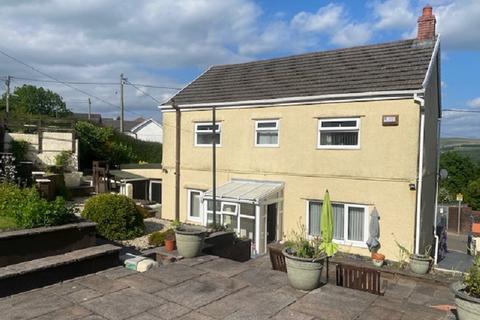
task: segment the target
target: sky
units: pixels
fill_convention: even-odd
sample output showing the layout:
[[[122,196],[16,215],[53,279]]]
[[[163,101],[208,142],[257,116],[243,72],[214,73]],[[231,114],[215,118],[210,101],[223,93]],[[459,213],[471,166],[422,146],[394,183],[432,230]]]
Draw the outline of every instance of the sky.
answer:
[[[437,31],[441,37],[442,109],[461,109],[475,112],[443,111],[442,135],[446,137],[461,137],[480,138],[480,0],[354,0],[334,1],[312,0],[161,0],[45,0],[41,1],[17,0],[0,0],[0,51],[18,60],[0,54],[0,77],[13,76],[13,85],[18,86],[27,83],[51,89],[64,97],[68,107],[77,112],[88,112],[87,93],[92,97],[92,111],[108,117],[118,117],[120,101],[118,84],[121,72],[136,88],[128,84],[125,88],[126,118],[152,117],[160,121],[161,115],[157,106],[212,65],[247,61],[411,38],[416,36],[416,22],[423,6],[430,3],[437,18]],[[70,87],[54,82],[40,82],[50,77],[61,81],[88,82],[97,84],[70,84]]]

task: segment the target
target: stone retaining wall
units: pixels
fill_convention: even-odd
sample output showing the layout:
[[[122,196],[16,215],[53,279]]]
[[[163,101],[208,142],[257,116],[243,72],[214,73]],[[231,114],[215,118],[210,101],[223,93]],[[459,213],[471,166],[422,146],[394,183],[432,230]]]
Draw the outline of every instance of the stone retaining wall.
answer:
[[[0,233],[0,267],[49,256],[61,254],[95,245],[96,240],[95,233],[96,224],[92,222],[79,222],[60,226],[29,229],[5,232]]]

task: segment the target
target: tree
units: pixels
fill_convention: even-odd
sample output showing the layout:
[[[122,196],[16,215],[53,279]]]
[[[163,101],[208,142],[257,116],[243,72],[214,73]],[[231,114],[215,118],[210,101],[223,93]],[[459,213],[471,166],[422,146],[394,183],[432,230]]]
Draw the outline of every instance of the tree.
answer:
[[[448,177],[441,182],[441,187],[444,187],[453,199],[457,193],[463,193],[471,181],[472,181],[478,178],[478,167],[470,157],[462,155],[454,151],[449,151],[441,155],[440,162],[440,168],[448,170]]]
[[[38,87],[30,85],[24,85],[20,87],[16,87],[9,100],[10,104],[10,111],[18,113],[24,113],[40,115],[46,115],[54,117],[63,117],[71,114],[71,111],[67,108],[65,103],[60,95],[48,89],[44,89],[43,87]],[[5,110],[6,102],[6,93],[4,93],[0,101],[0,110]]]
[[[465,202],[474,210],[480,210],[480,179],[476,179],[476,180],[471,181],[466,188],[464,192],[465,192]]]

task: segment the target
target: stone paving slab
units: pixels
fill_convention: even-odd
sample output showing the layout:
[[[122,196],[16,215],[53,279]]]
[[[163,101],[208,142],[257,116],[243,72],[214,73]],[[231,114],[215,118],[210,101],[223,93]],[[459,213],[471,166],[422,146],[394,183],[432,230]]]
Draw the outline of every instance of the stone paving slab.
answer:
[[[212,272],[224,277],[231,277],[249,269],[249,266],[243,263],[242,263],[227,259],[217,259],[198,265],[197,268],[206,272]]]
[[[164,303],[164,300],[160,298],[140,291],[132,288],[128,288],[123,290],[108,294],[98,298],[82,303],[81,305],[95,313],[111,320],[120,320],[129,318],[144,312],[160,304]]]
[[[137,273],[124,268],[114,268],[94,274],[66,281],[62,283],[0,299],[0,319],[55,319],[120,320],[185,319],[212,320],[263,319],[289,320],[354,319],[358,320],[405,319],[440,320],[454,319],[453,314],[433,308],[439,305],[453,305],[453,298],[447,287],[433,283],[393,277],[388,279],[385,296],[378,296],[329,284],[310,292],[296,290],[290,287],[285,273],[269,270],[268,264],[259,260],[243,263],[207,256],[161,266],[144,273]]]
[[[330,285],[326,285],[309,293],[297,301],[288,308],[322,319],[353,319],[359,315],[368,308],[371,303],[378,297],[375,295],[355,290]]]
[[[173,263],[171,264],[165,265],[159,268],[154,268],[147,271],[142,274],[145,276],[164,283],[170,286],[173,286],[185,281],[199,276],[207,272],[206,271],[184,265],[182,264]]]

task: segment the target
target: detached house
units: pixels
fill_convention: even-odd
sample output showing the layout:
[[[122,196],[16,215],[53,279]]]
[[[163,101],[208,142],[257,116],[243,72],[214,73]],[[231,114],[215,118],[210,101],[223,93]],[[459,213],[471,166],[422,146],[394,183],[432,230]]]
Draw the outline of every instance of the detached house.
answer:
[[[439,40],[435,35],[435,18],[430,7],[426,7],[418,21],[418,37],[414,39],[228,65],[213,66],[177,94],[162,107],[164,125],[163,198],[163,218],[176,219],[176,185],[179,193],[179,217],[181,221],[207,225],[212,219],[212,106],[216,109],[215,135],[216,149],[216,178],[217,220],[237,231],[238,235],[252,238],[257,253],[265,253],[267,243],[282,239],[293,230],[299,231],[299,223],[306,226],[305,232],[312,236],[320,234],[320,215],[325,189],[329,190],[334,210],[334,239],[344,251],[367,255],[368,226],[371,212],[376,208],[380,217],[380,250],[391,260],[398,260],[396,240],[413,251],[422,252],[427,245],[435,244],[434,229],[437,171],[437,149],[441,111],[440,94],[440,53]],[[175,171],[179,160],[179,172]],[[178,155],[175,146],[180,146]]]

